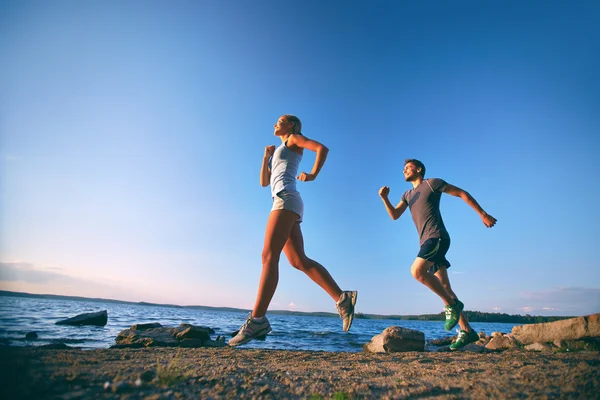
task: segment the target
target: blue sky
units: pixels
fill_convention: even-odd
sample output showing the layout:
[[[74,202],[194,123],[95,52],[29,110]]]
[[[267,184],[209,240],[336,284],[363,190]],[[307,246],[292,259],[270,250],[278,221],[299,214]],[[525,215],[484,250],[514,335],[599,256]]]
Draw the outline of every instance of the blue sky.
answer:
[[[419,158],[426,164],[428,177],[439,177],[470,192],[499,223],[487,230],[473,210],[459,199],[445,196],[440,207],[452,238],[450,280],[467,309],[538,315],[582,315],[600,311],[600,282],[595,239],[600,214],[595,204],[600,192],[594,178],[600,168],[600,61],[599,6],[593,2],[405,2],[401,1],[347,2],[333,1],[179,1],[173,2],[143,1],[2,1],[0,7],[0,289],[191,305],[253,307],[261,268],[262,240],[271,202],[269,190],[258,185],[263,147],[279,143],[271,128],[281,114],[294,114],[302,118],[304,134],[327,145],[331,152],[317,181],[298,184],[305,202],[304,233],[307,254],[325,265],[343,289],[359,289],[358,312],[386,314],[417,314],[441,312],[442,301],[410,276],[410,266],[418,251],[418,237],[409,214],[392,222],[376,192],[388,184],[394,204],[410,186],[401,178],[404,158]],[[271,308],[307,311],[335,311],[334,304],[322,290],[283,260],[280,266],[280,283]],[[309,172],[315,155],[306,154],[301,169]]]

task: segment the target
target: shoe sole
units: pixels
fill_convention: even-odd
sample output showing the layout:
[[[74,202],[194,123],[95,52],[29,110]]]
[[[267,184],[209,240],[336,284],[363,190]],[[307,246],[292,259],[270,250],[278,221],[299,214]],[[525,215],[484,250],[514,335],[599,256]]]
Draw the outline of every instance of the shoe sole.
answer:
[[[348,332],[352,324],[354,315],[354,309],[357,299],[357,291],[351,291],[351,297],[352,311],[349,316],[348,319],[348,325],[344,332]]]
[[[271,327],[269,325],[269,327],[258,332],[255,336],[251,337],[248,337],[235,344],[231,344],[231,340],[228,344],[229,346],[234,347],[245,344],[249,342],[262,336],[266,336],[268,333],[272,331]]]

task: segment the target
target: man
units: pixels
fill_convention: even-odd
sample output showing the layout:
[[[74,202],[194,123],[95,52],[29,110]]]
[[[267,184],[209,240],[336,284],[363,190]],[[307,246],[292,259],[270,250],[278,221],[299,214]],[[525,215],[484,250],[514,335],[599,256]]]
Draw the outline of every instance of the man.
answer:
[[[420,251],[411,268],[411,272],[414,278],[425,285],[440,297],[445,305],[444,309],[446,318],[445,329],[450,331],[458,323],[461,328],[456,342],[449,346],[453,351],[479,339],[478,334],[472,330],[463,312],[464,304],[458,300],[456,294],[452,291],[447,273],[450,264],[445,257],[450,245],[450,237],[444,225],[439,208],[441,194],[445,193],[461,198],[477,212],[486,226],[490,228],[494,226],[497,220],[485,212],[477,202],[469,193],[438,178],[425,179],[425,166],[421,161],[414,159],[405,160],[404,173],[405,180],[412,183],[414,188],[404,193],[399,204],[395,208],[388,198],[390,189],[386,185],[380,189],[379,193],[391,218],[395,220],[399,218],[408,206],[420,237]]]

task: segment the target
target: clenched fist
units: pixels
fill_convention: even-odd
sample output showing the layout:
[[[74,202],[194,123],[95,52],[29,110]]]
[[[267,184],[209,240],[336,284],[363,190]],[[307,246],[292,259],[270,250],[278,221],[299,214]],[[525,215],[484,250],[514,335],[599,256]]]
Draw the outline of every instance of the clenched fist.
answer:
[[[306,182],[313,181],[316,177],[315,175],[303,172],[297,177],[298,180]]]
[[[266,146],[265,149],[264,157],[267,158],[269,158],[273,156],[274,152],[276,147],[273,145],[269,145],[271,146]]]
[[[379,195],[382,197],[387,197],[390,191],[390,188],[386,186],[383,186],[379,191]]]

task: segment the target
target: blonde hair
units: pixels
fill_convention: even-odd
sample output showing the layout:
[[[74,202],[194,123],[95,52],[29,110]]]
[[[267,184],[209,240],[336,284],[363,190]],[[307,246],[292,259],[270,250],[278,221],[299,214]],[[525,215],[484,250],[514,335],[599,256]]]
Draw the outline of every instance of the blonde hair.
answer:
[[[292,134],[301,134],[302,128],[302,124],[299,118],[293,115],[283,115],[288,122],[293,122],[294,124],[293,130]]]

